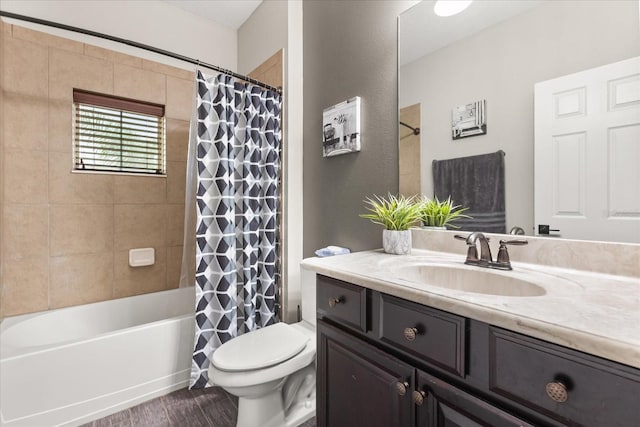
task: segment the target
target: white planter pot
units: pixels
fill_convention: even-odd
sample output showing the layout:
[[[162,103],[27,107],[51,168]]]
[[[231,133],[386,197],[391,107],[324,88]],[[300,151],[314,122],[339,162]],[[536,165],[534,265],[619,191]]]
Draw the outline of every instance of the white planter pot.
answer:
[[[405,255],[410,254],[412,241],[411,238],[411,230],[405,230],[400,231],[396,230],[385,230],[383,232],[383,248],[386,253],[392,254]]]

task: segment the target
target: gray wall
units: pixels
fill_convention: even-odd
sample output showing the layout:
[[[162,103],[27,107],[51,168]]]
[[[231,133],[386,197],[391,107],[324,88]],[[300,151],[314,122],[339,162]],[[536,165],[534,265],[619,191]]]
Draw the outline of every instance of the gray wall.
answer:
[[[316,249],[332,244],[347,247],[354,251],[381,247],[381,228],[357,216],[364,212],[362,199],[373,194],[397,193],[398,186],[397,15],[414,2],[399,1],[319,1],[305,0],[303,4],[304,64],[304,256],[312,256]],[[362,97],[362,143],[360,152],[328,158],[322,158],[322,109],[355,96]]]

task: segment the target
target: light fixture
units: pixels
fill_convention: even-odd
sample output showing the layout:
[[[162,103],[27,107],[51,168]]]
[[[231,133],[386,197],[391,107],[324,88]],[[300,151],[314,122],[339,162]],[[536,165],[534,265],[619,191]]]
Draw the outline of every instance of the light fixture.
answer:
[[[442,17],[446,17],[455,15],[461,12],[467,8],[471,4],[472,0],[438,0],[434,6],[434,10],[435,14]]]

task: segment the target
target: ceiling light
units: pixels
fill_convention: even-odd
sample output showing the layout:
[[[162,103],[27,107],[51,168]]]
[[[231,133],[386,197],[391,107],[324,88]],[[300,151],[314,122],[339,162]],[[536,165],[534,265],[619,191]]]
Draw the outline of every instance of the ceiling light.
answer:
[[[455,15],[461,12],[467,8],[471,4],[472,0],[438,0],[434,6],[434,10],[435,14],[442,17],[446,17]]]

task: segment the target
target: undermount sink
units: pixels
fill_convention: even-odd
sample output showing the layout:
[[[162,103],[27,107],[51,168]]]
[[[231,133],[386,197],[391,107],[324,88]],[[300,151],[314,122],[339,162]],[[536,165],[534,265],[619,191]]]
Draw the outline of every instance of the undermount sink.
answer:
[[[541,286],[529,281],[515,276],[514,272],[503,272],[477,267],[470,267],[462,265],[424,264],[413,264],[392,269],[397,278],[411,282],[465,292],[514,297],[530,297],[546,295],[545,289]]]

